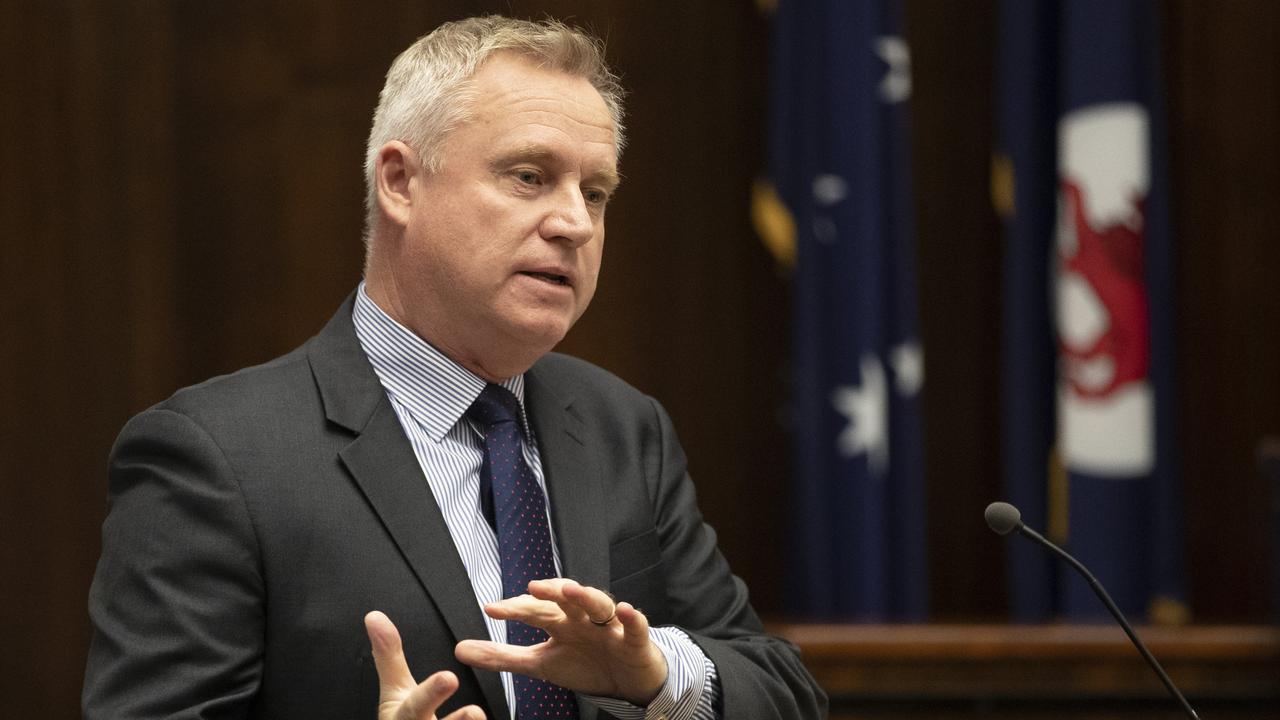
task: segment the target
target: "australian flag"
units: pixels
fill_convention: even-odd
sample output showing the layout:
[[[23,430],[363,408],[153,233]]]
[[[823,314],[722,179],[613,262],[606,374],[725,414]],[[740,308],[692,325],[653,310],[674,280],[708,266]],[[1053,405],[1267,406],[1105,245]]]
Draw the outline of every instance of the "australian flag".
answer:
[[[927,612],[926,555],[920,412],[924,360],[917,332],[907,107],[911,92],[910,55],[902,31],[901,3],[888,0],[780,0],[774,17],[770,173],[776,193],[758,188],[756,213],[766,234],[790,236],[772,247],[795,250],[792,426],[794,454],[794,496],[792,613],[801,618],[875,621],[921,619]]]
[[[1003,371],[1004,456],[1007,494],[1029,525],[1044,528],[1096,574],[1126,614],[1171,623],[1185,619],[1180,497],[1174,429],[1173,262],[1156,17],[1151,0],[1003,0],[1001,11],[999,70],[999,154],[995,165],[993,195],[1006,217]],[[1010,543],[1011,610],[1018,620],[1089,619],[1107,614],[1086,584],[1030,543]]]

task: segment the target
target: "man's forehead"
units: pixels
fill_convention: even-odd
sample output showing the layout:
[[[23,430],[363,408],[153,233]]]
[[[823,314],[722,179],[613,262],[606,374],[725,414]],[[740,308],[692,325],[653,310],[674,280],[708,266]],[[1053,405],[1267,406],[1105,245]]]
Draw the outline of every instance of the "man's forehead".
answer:
[[[486,59],[471,77],[473,100],[477,105],[492,104],[496,105],[519,104],[528,109],[556,109],[568,112],[579,119],[607,128],[611,134],[615,131],[613,115],[601,94],[586,77],[540,64],[536,59],[508,52],[498,52]]]

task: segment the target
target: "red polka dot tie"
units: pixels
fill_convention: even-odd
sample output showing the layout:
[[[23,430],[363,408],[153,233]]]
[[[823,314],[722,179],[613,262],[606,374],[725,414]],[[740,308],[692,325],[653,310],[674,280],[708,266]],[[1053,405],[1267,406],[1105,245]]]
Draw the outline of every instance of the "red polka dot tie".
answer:
[[[503,598],[526,594],[529,581],[556,577],[544,492],[523,457],[518,419],[518,401],[509,390],[489,383],[466,413],[484,432],[484,456],[481,471],[481,488],[491,488],[502,579]],[[547,682],[513,673],[518,720],[533,720],[578,718],[576,701],[570,691]],[[545,641],[548,636],[543,630],[515,621],[507,621],[508,643],[527,646]]]

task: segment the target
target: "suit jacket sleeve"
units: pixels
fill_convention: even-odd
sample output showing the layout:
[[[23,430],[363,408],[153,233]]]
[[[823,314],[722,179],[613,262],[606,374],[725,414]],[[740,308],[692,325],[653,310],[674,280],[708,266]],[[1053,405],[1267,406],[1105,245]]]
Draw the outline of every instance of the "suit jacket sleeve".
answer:
[[[110,513],[103,526],[103,550],[90,592],[89,609],[94,628],[82,699],[85,718],[121,720],[145,717],[200,718],[233,718],[247,715],[261,675],[263,632],[263,586],[252,523],[232,468],[213,439],[190,416],[155,408],[134,418],[123,430],[112,453],[110,468]]]
[[[826,718],[827,698],[800,661],[798,649],[787,641],[767,635],[749,602],[745,584],[732,573],[717,547],[714,531],[703,522],[696,500],[694,487],[686,469],[686,460],[668,416],[656,401],[648,400],[660,436],[645,452],[646,475],[656,480],[654,504],[662,561],[667,570],[667,589],[673,617],[716,665],[721,686],[722,717],[748,720],[756,718]]]

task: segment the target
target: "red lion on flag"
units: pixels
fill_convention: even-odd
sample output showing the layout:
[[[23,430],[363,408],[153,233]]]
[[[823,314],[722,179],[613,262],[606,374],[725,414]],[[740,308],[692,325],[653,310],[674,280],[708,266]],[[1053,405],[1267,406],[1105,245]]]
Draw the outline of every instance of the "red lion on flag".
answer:
[[[1145,197],[1135,197],[1133,201],[1135,222],[1130,225],[1121,222],[1097,228],[1089,223],[1084,196],[1079,186],[1065,178],[1060,185],[1065,212],[1070,212],[1073,219],[1076,248],[1073,254],[1060,253],[1063,271],[1077,274],[1085,280],[1104,309],[1108,320],[1102,332],[1083,344],[1072,345],[1060,335],[1060,349],[1065,362],[1064,374],[1076,394],[1084,399],[1106,398],[1126,383],[1144,381],[1148,375],[1150,360],[1149,311],[1144,273],[1143,250],[1146,209]],[[1088,381],[1082,376],[1085,363],[1095,363],[1101,359],[1111,360],[1111,375],[1106,382]]]

